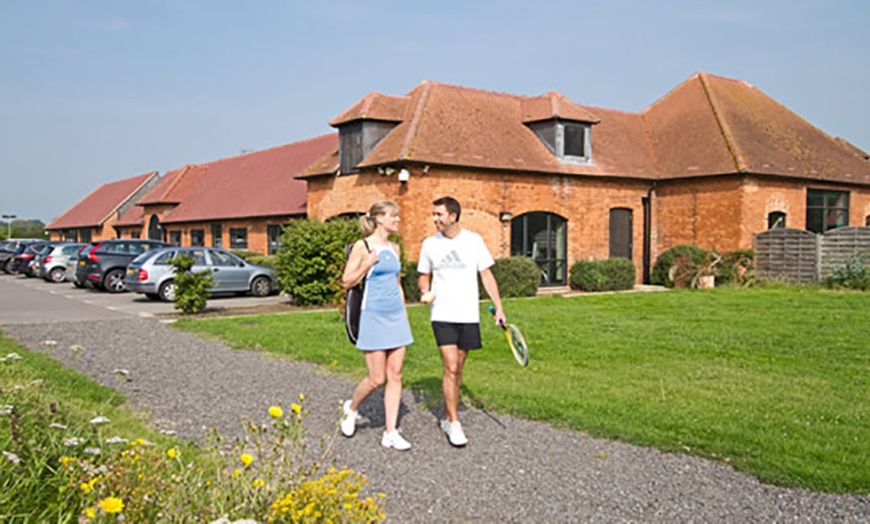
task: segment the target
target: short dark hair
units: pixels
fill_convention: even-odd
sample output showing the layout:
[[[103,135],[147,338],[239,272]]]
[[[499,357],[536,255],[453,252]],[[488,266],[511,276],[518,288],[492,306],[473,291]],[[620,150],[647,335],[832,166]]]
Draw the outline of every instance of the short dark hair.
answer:
[[[459,202],[454,198],[449,196],[445,196],[437,199],[433,201],[433,206],[439,206],[443,205],[447,209],[448,214],[455,214],[458,223],[461,213],[461,207]]]

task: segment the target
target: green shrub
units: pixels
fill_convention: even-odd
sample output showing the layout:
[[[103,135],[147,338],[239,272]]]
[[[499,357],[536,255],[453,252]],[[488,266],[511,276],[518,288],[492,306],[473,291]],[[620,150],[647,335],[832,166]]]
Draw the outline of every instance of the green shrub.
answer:
[[[187,255],[171,259],[169,263],[174,269],[175,275],[175,309],[181,310],[185,314],[197,313],[205,309],[208,297],[214,283],[210,270],[192,273],[191,269],[195,263],[194,258]]]
[[[717,267],[716,278],[717,285],[726,284],[734,284],[743,285],[753,280],[754,254],[754,250],[737,250],[723,254],[721,261]]]
[[[693,245],[677,245],[665,251],[658,256],[650,276],[650,283],[657,285],[663,285],[667,287],[674,287],[674,282],[671,277],[671,270],[676,259],[680,258],[684,266],[690,264],[699,267],[703,266],[708,256],[708,251],[700,247]]]
[[[419,302],[420,296],[418,285],[419,274],[417,270],[417,261],[407,261],[402,263],[402,275],[401,282],[406,302]]]
[[[244,260],[250,262],[254,258],[265,256],[258,252],[253,251],[244,249],[231,249],[230,251]]]
[[[867,254],[863,254],[856,251],[847,261],[845,265],[832,271],[825,280],[825,285],[830,288],[841,288],[865,291],[870,289],[870,270],[865,262],[865,258],[869,258]]]
[[[541,272],[536,263],[527,257],[517,256],[496,259],[491,271],[497,282],[500,296],[504,298],[534,296],[537,292],[541,278]],[[478,279],[481,298],[488,296],[479,279]]]
[[[285,227],[280,248],[274,259],[278,282],[283,292],[291,296],[294,303],[298,305],[315,305],[338,304],[345,293],[340,282],[345,263],[345,250],[347,245],[361,238],[361,233],[355,221],[349,220],[332,220],[325,223],[315,219],[293,220]]]
[[[570,269],[569,282],[570,288],[588,291],[607,291],[633,289],[636,279],[636,268],[631,260],[624,258],[612,258],[607,260],[591,261],[578,261]]]

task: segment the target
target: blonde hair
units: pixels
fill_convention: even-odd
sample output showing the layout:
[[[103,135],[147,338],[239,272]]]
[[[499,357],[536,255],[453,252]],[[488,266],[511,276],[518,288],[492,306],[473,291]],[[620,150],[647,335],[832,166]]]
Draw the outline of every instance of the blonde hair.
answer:
[[[375,216],[385,214],[389,211],[398,212],[399,208],[398,204],[394,201],[390,200],[384,200],[373,203],[368,213],[360,217],[359,224],[364,236],[369,236],[376,230],[377,224]]]

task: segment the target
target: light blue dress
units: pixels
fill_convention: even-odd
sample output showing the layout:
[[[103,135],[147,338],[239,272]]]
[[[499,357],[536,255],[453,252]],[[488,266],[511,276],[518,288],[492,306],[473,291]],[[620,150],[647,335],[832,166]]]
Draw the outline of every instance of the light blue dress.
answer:
[[[371,269],[366,278],[360,316],[360,325],[356,347],[364,351],[392,349],[411,344],[413,339],[398,282],[401,266],[399,258],[391,246],[378,247],[378,261]]]

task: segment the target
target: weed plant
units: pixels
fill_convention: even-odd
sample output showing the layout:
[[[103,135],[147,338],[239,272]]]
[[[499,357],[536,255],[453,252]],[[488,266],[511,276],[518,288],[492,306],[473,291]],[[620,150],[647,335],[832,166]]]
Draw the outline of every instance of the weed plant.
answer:
[[[319,452],[312,453],[306,445],[304,394],[284,408],[280,403],[268,408],[269,424],[244,421],[244,436],[227,443],[215,430],[203,448],[148,429],[145,423],[120,406],[124,398],[61,366],[45,355],[30,352],[0,337],[0,522],[208,522],[220,518],[253,519],[259,522],[379,522],[384,519],[382,495],[364,496],[366,478],[354,471],[334,466],[330,458],[330,438],[321,439]]]

